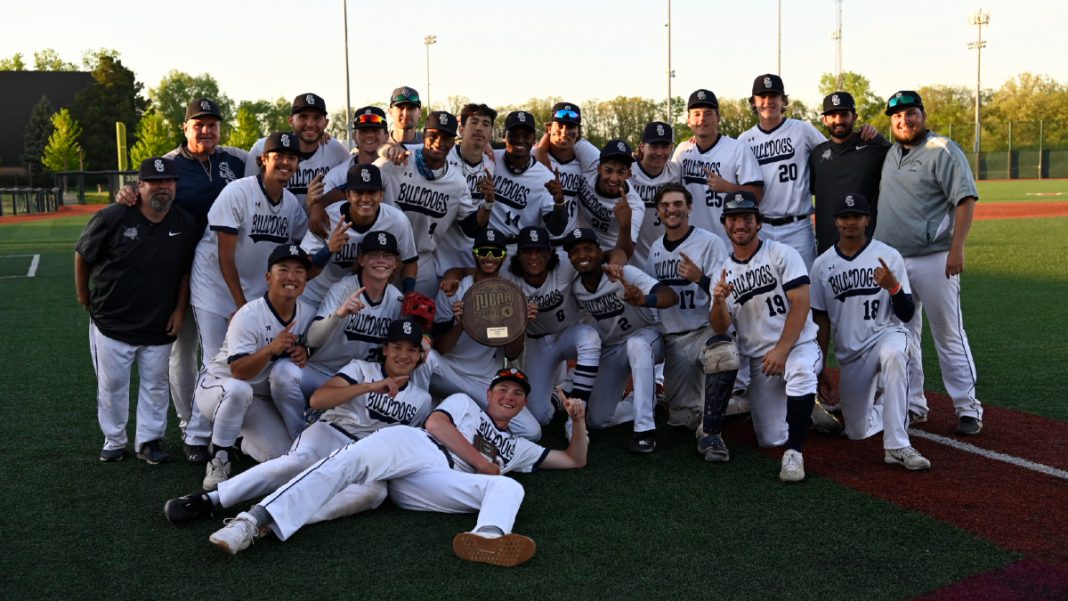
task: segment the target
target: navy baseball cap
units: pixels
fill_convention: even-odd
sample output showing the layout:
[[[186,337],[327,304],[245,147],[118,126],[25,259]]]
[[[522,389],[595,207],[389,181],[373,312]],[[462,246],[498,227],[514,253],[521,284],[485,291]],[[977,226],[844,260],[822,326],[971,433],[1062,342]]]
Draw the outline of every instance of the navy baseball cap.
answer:
[[[186,120],[208,116],[222,120],[222,115],[218,106],[213,100],[201,97],[190,101],[187,105],[185,116]]]
[[[477,232],[474,238],[473,248],[486,247],[505,249],[507,242],[507,236],[500,231],[490,228],[486,228]]]
[[[753,84],[752,93],[753,96],[772,93],[785,95],[784,84],[782,79],[777,75],[771,73],[762,75],[756,77]]]
[[[355,164],[347,171],[347,190],[359,190],[379,191],[384,190],[384,186],[380,169],[376,166],[372,164]]]
[[[446,111],[432,111],[428,116],[424,124],[424,128],[428,130],[432,129],[441,132],[454,136],[457,136],[458,126],[458,122],[455,116]]]
[[[375,106],[367,106],[356,110],[353,119],[354,130],[376,128],[387,129],[387,118],[384,110]]]
[[[749,213],[759,214],[758,204],[755,196],[750,192],[743,190],[726,195],[722,216]]]
[[[501,369],[496,373],[494,378],[490,384],[490,388],[492,388],[501,382],[506,381],[514,382],[520,385],[524,390],[526,394],[530,394],[531,386],[529,380],[525,373],[515,368]]]
[[[378,251],[387,251],[399,256],[399,246],[396,237],[391,233],[384,231],[372,231],[365,235],[359,244],[359,253]]]
[[[644,143],[669,143],[673,142],[673,132],[671,126],[665,122],[655,121],[646,125],[643,131],[641,141]]]
[[[581,227],[573,230],[565,236],[563,243],[563,247],[565,251],[569,251],[578,244],[584,242],[591,242],[599,247],[599,242],[595,231],[589,228],[582,228]]]
[[[842,111],[846,111],[855,112],[855,101],[852,95],[847,92],[839,91],[826,96],[823,101],[823,108],[822,115],[826,115],[833,112]]]
[[[549,232],[544,228],[536,226],[529,226],[521,229],[516,239],[518,249],[533,248],[540,248],[551,249],[551,240]]]
[[[305,93],[298,96],[293,100],[291,114],[294,115],[304,111],[312,111],[320,113],[324,115],[328,115],[325,102],[321,97],[313,93]]]
[[[889,116],[912,107],[917,107],[924,111],[922,99],[918,93],[914,91],[903,90],[897,92],[888,99],[887,106],[884,113]]]
[[[515,111],[507,114],[505,121],[505,132],[514,128],[521,127],[526,128],[532,131],[536,131],[534,115],[526,111]]]
[[[687,105],[687,110],[700,107],[709,107],[719,110],[718,100],[714,93],[709,90],[703,89],[698,89],[692,93],[689,97]]]
[[[632,164],[634,159],[633,154],[633,150],[626,141],[619,139],[608,140],[600,152],[599,159],[601,163],[611,160],[615,160],[627,164],[628,166]]]
[[[835,206],[834,216],[846,214],[853,214],[870,215],[871,213],[869,201],[862,195],[858,193],[848,193],[839,198]]]
[[[418,322],[409,318],[400,318],[391,321],[387,329],[385,338],[386,342],[407,341],[412,343],[417,346],[422,347],[423,329]]]
[[[417,107],[421,107],[421,101],[418,92],[413,88],[406,86],[402,86],[394,90],[390,98],[390,107],[398,105],[413,105]]]
[[[290,152],[299,155],[299,143],[297,138],[293,133],[285,132],[275,132],[268,136],[264,144],[263,153],[265,155],[271,152]]]
[[[581,111],[579,107],[573,103],[567,102],[558,102],[552,108],[551,117],[551,121],[565,124],[576,125],[581,125]]]
[[[295,244],[282,244],[277,246],[271,253],[268,260],[268,271],[275,264],[287,260],[296,260],[302,264],[306,269],[310,270],[312,266],[311,260],[305,251],[299,246]]]
[[[138,181],[178,180],[179,178],[174,162],[170,159],[159,157],[151,157],[142,161],[139,172]]]

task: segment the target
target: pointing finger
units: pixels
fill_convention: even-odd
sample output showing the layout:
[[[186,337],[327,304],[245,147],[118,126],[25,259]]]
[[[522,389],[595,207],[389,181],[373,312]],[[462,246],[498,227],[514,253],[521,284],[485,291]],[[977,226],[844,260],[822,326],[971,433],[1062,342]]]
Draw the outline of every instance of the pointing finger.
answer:
[[[882,257],[878,257],[878,260],[882,267],[888,271],[890,270],[890,269]]]
[[[688,257],[684,252],[680,252],[680,255],[683,261],[693,264],[695,264],[694,263],[691,258]]]

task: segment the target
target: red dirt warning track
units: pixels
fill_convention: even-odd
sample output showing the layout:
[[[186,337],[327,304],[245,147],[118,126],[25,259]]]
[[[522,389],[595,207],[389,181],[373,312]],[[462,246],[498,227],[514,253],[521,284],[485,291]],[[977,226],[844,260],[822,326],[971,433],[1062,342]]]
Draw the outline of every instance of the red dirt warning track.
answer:
[[[1054,217],[1068,216],[1068,202],[1025,202],[985,203],[981,201],[976,204],[974,219],[979,220]]]

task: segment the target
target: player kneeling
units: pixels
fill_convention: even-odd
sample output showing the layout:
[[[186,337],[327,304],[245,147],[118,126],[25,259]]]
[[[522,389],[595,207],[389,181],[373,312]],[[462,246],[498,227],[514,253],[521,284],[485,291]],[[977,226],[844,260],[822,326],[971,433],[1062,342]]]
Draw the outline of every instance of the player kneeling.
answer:
[[[932,464],[909,444],[907,411],[908,369],[915,358],[909,346],[906,324],[913,318],[915,309],[904,261],[897,251],[877,240],[868,240],[865,233],[871,218],[868,200],[860,194],[847,194],[838,200],[834,215],[840,240],[817,259],[812,270],[811,304],[815,321],[819,328],[818,340],[824,356],[833,327],[836,355],[841,368],[839,392],[846,433],[851,439],[863,439],[883,431],[884,462],[903,466],[910,470],[927,470]],[[829,391],[829,384],[821,372],[820,381],[821,394]]]
[[[463,559],[510,567],[527,561],[535,552],[534,540],[510,532],[524,494],[521,484],[500,475],[513,471],[530,472],[539,469],[569,469],[582,467],[586,464],[585,403],[577,399],[566,399],[566,409],[575,422],[576,434],[566,450],[548,450],[535,443],[509,433],[509,422],[524,409],[531,386],[525,374],[517,369],[499,370],[487,392],[488,404],[484,411],[466,394],[451,395],[428,417],[425,430],[404,426],[386,428],[346,447],[302,472],[250,510],[241,514],[210,536],[211,543],[234,555],[269,529],[284,541],[313,519],[322,506],[350,485],[389,481],[389,493],[395,504],[404,509],[453,513],[479,512],[474,531],[457,534],[453,541],[454,552]]]

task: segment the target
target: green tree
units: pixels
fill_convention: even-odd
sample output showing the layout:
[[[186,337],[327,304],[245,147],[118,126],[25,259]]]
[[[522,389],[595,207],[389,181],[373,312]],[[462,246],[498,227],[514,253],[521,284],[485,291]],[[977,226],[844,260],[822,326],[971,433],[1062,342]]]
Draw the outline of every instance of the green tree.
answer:
[[[252,110],[247,102],[242,102],[237,110],[236,117],[236,126],[231,132],[228,138],[229,145],[245,149],[251,148],[254,143],[263,136],[260,122],[256,113]]]
[[[71,114],[85,129],[82,143],[85,149],[85,161],[88,166],[98,169],[112,168],[116,165],[115,122],[124,122],[128,132],[135,132],[147,104],[141,93],[144,85],[137,81],[134,73],[123,65],[116,51],[103,49],[87,57],[82,61],[87,67],[91,66],[93,82],[76,95],[71,108]]]
[[[208,73],[194,76],[173,69],[161,81],[158,87],[149,90],[149,97],[153,107],[163,118],[176,145],[182,139],[181,126],[185,119],[186,105],[195,98],[206,97],[215,101],[218,105],[225,121],[235,118],[234,102],[219,90],[218,82]]]
[[[144,115],[140,122],[136,133],[137,141],[130,150],[130,167],[136,169],[144,159],[165,154],[175,147],[172,133],[162,116],[158,112],[152,111]]]
[[[720,124],[719,129],[722,134],[736,138],[756,124],[758,120],[750,105],[748,98],[734,99],[719,99]]]
[[[26,67],[22,53],[16,52],[11,58],[0,58],[0,71],[25,71]]]
[[[1038,149],[1040,142],[1039,138],[1040,132],[1039,121],[1041,121],[1041,143],[1044,148],[1068,146],[1068,87],[1046,76],[1025,72],[1007,81],[998,89],[985,98],[982,112],[983,126],[983,150],[1002,150],[1008,147],[1008,123],[1012,122],[1012,148],[1017,149],[1025,148]]]
[[[78,71],[77,65],[63,60],[54,49],[48,48],[40,51],[34,52],[34,70],[41,71]]]
[[[882,115],[884,105],[883,100],[872,91],[870,81],[862,75],[851,71],[842,72],[841,80],[833,73],[825,73],[820,77],[819,92],[823,97],[837,91],[844,91],[850,93],[855,99],[859,123],[873,123],[880,117],[886,117]]]
[[[650,121],[661,120],[664,115],[663,105],[647,98],[621,96],[604,102],[596,103],[596,112],[600,115],[597,131],[589,134],[592,143],[594,134],[604,137],[596,145],[601,146],[610,139],[623,139],[633,146],[639,142],[645,125]]]
[[[24,131],[23,140],[23,150],[21,158],[22,162],[27,165],[32,186],[33,177],[40,174],[43,170],[42,163],[42,156],[54,129],[51,118],[54,110],[48,98],[42,94],[41,99],[36,103],[31,112],[29,120]]]
[[[74,118],[68,109],[64,108],[53,115],[51,120],[54,130],[44,150],[42,161],[45,168],[51,172],[67,171],[79,169],[85,154],[79,142],[82,133],[82,128]]]
[[[921,87],[917,90],[923,101],[927,118],[927,127],[931,130],[950,137],[967,152],[971,151],[974,141],[974,94],[969,88],[961,86],[934,85]],[[889,117],[886,124],[889,128]]]

